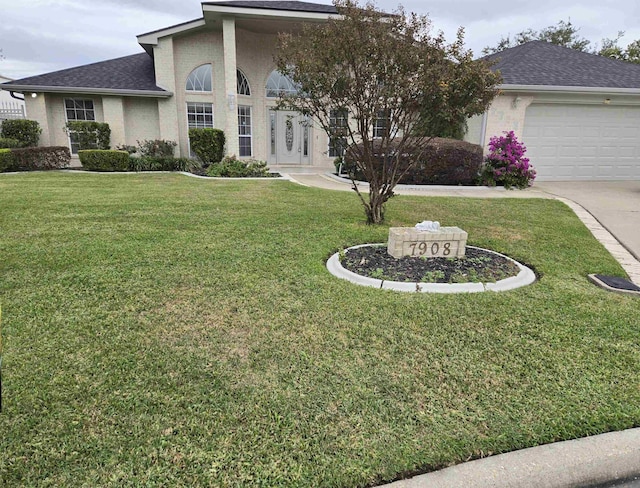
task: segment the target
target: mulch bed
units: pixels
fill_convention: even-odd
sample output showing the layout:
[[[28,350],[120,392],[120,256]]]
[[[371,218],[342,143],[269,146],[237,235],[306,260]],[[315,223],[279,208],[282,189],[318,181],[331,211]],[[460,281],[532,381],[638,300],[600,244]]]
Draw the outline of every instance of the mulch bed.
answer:
[[[482,250],[466,247],[465,257],[459,258],[432,257],[428,258],[418,257],[405,257],[397,259],[388,254],[386,246],[367,246],[354,249],[346,250],[345,254],[341,261],[341,265],[346,269],[362,276],[389,281],[406,282],[449,283],[480,282],[494,282],[517,275],[520,270],[516,264],[501,256]]]

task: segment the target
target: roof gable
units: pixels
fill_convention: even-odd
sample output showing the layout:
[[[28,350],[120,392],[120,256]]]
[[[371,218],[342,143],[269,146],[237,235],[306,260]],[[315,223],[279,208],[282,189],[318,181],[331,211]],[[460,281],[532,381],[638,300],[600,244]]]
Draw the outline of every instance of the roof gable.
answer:
[[[491,69],[501,71],[504,85],[538,85],[551,86],[619,88],[626,89],[640,88],[640,65],[630,63],[555,45],[544,41],[531,41],[521,45],[487,56],[483,59],[498,61]]]

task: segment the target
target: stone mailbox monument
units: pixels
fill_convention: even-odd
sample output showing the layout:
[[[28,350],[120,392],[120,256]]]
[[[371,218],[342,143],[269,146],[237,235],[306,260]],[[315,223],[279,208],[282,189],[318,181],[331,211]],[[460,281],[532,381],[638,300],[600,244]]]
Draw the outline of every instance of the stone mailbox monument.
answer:
[[[446,257],[459,258],[465,256],[465,249],[468,233],[457,227],[440,227],[439,222],[424,221],[413,227],[393,227],[389,229],[388,252],[392,257],[399,258],[404,256],[421,257]]]

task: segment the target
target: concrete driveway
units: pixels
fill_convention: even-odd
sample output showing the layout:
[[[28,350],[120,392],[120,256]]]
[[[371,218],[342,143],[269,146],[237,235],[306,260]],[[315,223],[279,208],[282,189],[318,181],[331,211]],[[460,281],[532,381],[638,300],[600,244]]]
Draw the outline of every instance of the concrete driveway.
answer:
[[[575,201],[588,211],[638,259],[640,259],[640,181],[600,181],[598,182],[536,182],[533,187],[548,193]]]

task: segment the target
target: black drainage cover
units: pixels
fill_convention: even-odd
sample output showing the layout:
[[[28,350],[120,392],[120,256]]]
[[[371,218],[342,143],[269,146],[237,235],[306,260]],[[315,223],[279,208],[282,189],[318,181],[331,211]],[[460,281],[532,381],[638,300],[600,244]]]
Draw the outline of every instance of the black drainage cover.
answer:
[[[624,293],[636,294],[640,295],[640,287],[626,279],[620,277],[600,275],[598,274],[590,274],[588,276],[591,281],[601,287],[608,290]]]

